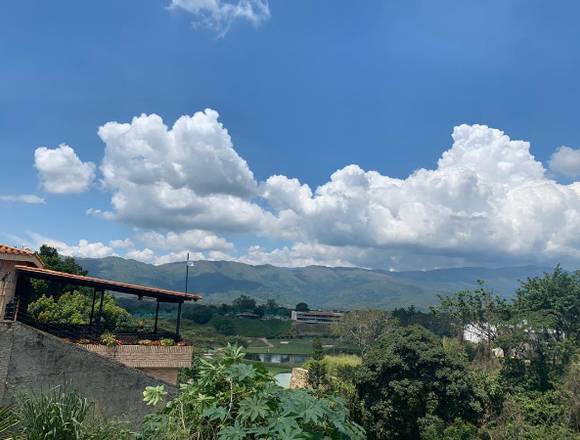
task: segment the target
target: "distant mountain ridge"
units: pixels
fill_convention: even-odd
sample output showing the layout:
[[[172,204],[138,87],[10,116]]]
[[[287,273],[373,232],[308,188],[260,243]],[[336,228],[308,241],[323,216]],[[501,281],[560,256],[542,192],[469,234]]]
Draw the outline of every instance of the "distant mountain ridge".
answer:
[[[550,271],[554,268],[534,266],[510,267],[494,269],[473,267],[422,271],[393,272],[355,268],[312,266],[297,268],[289,268],[266,265],[254,266],[237,262],[197,260],[189,272],[189,291],[202,293],[205,303],[230,302],[242,293],[263,300],[271,298],[284,305],[293,305],[302,300],[315,307],[335,309],[348,309],[369,307],[389,309],[414,305],[419,308],[425,308],[436,303],[439,295],[446,295],[462,289],[475,288],[478,279],[484,280],[487,286],[506,298],[512,297],[521,280]],[[107,257],[99,259],[76,259],[93,276],[183,291],[185,287],[185,262],[171,263],[157,266],[118,257]]]

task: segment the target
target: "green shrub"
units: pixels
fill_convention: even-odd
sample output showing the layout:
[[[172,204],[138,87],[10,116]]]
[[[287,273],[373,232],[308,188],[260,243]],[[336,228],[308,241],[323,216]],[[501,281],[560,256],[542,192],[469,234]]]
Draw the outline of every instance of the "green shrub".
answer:
[[[117,345],[117,342],[116,335],[110,332],[104,332],[100,337],[100,342],[104,345],[111,347]]]
[[[163,346],[175,346],[176,344],[176,343],[173,339],[169,338],[164,338],[160,340],[160,345]]]
[[[62,391],[57,388],[47,393],[39,394],[22,394],[18,396],[15,411],[19,421],[19,426],[26,440],[125,440],[131,438],[131,434],[122,422],[104,420],[96,416],[94,405],[74,391],[66,392]]]
[[[208,306],[202,305],[194,305],[190,310],[186,310],[183,314],[184,319],[190,319],[198,324],[205,324],[209,322],[213,318],[214,314],[214,309]]]

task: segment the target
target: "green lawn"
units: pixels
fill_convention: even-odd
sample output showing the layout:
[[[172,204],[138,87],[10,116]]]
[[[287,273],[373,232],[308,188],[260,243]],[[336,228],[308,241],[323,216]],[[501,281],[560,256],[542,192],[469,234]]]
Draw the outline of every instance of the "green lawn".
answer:
[[[264,337],[268,338],[287,334],[291,327],[292,322],[288,320],[262,320],[238,318],[229,318],[236,330],[236,335],[247,337]]]
[[[245,337],[260,338],[265,337],[267,338],[280,336],[286,334],[291,327],[292,323],[288,320],[258,320],[239,318],[220,317],[216,319],[228,320],[233,324],[235,331],[234,335]],[[184,339],[193,341],[210,341],[213,339],[217,342],[224,340],[224,336],[215,330],[211,322],[206,324],[198,324],[191,320],[185,319],[181,319],[181,334]],[[168,331],[175,331],[176,319],[159,319],[159,328]],[[148,328],[153,328],[153,319],[145,319]],[[256,341],[256,345],[263,345],[262,341]]]

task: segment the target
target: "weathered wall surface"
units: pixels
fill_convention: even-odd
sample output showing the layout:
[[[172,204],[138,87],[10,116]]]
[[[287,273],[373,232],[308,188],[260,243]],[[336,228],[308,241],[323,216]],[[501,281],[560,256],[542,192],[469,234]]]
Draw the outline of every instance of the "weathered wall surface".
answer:
[[[96,404],[98,409],[106,416],[126,416],[135,426],[140,423],[144,415],[151,412],[151,408],[146,406],[142,400],[142,392],[146,386],[164,384],[168,392],[175,393],[177,388],[153,378],[138,370],[126,367],[119,363],[102,357],[70,343],[17,322],[0,322],[0,404],[10,403],[18,391],[37,391],[46,390],[59,385],[74,389],[81,393]]]
[[[0,320],[4,318],[4,313],[5,307],[12,299],[14,295],[16,280],[16,274],[14,270],[14,266],[18,263],[14,261],[0,260]]]

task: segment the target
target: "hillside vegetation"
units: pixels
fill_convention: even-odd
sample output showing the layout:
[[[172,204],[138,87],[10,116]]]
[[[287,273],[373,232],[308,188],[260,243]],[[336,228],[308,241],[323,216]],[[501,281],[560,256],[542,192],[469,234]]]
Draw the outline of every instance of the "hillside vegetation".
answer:
[[[354,268],[333,268],[318,266],[299,268],[285,268],[268,265],[256,266],[233,262],[219,261],[198,261],[190,271],[189,290],[199,292],[204,296],[204,303],[228,302],[243,293],[262,300],[272,298],[282,305],[293,305],[302,300],[315,307],[352,309],[369,307],[389,309],[414,305],[422,309],[437,303],[439,294],[445,295],[465,288],[475,288],[477,279],[485,280],[488,287],[508,297],[512,295],[520,280],[539,275],[550,269],[534,266],[494,269],[472,268],[447,269],[428,271],[392,272]],[[78,259],[79,263],[93,276],[183,291],[185,280],[185,266],[183,262],[166,264],[157,266],[117,257],[109,257],[101,259]]]

